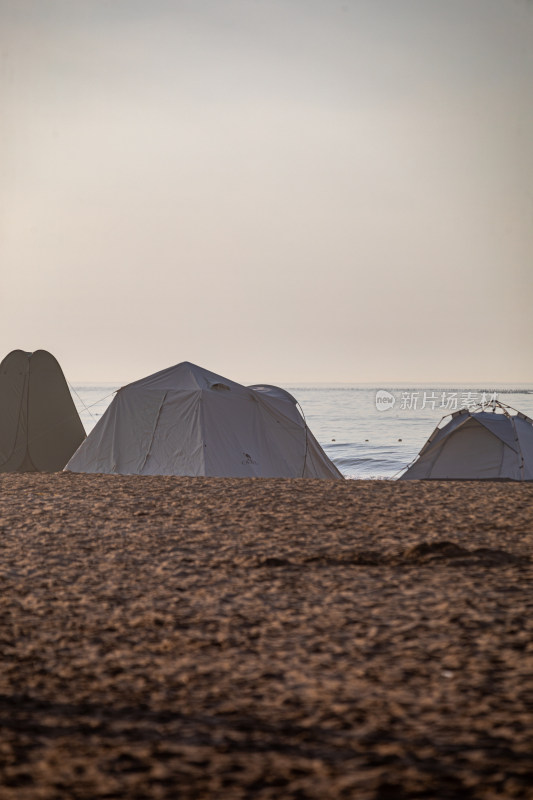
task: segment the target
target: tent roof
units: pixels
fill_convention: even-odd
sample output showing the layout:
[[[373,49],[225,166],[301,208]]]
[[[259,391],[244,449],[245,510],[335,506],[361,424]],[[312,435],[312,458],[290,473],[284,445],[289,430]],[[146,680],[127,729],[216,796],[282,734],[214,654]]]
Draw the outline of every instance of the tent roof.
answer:
[[[501,440],[518,453],[520,449],[512,419],[508,414],[488,412],[484,411],[470,414],[471,418],[475,420],[481,424]]]
[[[482,411],[478,412],[473,412],[468,409],[462,409],[453,414],[451,419],[442,427],[437,426],[421,450],[420,455],[425,454],[455,430],[465,424],[468,420],[472,420],[482,425],[491,433],[517,452],[520,450],[512,419],[508,414]]]
[[[123,389],[142,388],[172,391],[210,390],[231,391],[249,395],[250,391],[244,386],[194,364],[186,361],[170,367],[126,385]]]

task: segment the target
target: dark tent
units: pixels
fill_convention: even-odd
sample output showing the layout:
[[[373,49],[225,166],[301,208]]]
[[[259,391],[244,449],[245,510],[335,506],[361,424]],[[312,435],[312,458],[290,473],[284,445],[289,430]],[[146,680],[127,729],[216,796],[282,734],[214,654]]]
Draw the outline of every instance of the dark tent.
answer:
[[[6,356],[0,365],[0,472],[61,471],[85,437],[85,432],[60,366],[55,358],[46,351],[40,350],[30,353],[15,349]]]

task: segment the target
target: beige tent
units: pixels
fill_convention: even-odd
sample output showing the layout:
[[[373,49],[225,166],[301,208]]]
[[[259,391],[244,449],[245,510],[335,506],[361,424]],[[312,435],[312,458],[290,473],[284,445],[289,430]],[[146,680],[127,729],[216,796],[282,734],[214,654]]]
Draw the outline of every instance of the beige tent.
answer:
[[[0,472],[60,471],[84,439],[85,432],[60,366],[55,358],[46,351],[40,350],[30,353],[15,349],[6,356],[0,365]]]
[[[120,388],[108,409],[66,466],[67,470],[77,472],[126,474],[238,477],[294,477],[342,479],[342,475],[326,455],[312,434],[299,411],[295,399],[283,389],[266,385],[247,387],[188,362],[184,362]]]
[[[441,428],[444,417],[420,452],[417,458],[399,479],[403,480],[421,479],[458,480],[504,480],[533,481],[533,420],[498,401],[494,401],[487,406],[472,410],[462,409],[452,414],[450,420]]]

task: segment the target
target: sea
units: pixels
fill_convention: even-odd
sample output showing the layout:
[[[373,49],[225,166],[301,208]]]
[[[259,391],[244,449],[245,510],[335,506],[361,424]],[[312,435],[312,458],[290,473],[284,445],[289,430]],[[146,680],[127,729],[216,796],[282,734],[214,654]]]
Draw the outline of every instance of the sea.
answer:
[[[327,454],[347,479],[396,479],[414,459],[432,432],[444,417],[462,408],[470,408],[495,399],[533,418],[533,384],[453,385],[439,383],[429,384],[379,384],[286,384],[282,387],[290,392],[297,401],[308,426]],[[92,430],[111,402],[119,386],[115,384],[81,382],[70,386],[73,398],[87,433]]]

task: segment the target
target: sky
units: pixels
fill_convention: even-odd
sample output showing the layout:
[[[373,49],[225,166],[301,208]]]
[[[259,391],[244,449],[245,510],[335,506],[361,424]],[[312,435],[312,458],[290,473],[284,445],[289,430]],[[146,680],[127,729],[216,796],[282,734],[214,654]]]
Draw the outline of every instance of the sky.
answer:
[[[349,382],[532,382],[533,326],[533,0],[76,0],[0,0],[0,358],[13,349],[52,351],[70,381],[128,382],[186,359],[242,383]]]

